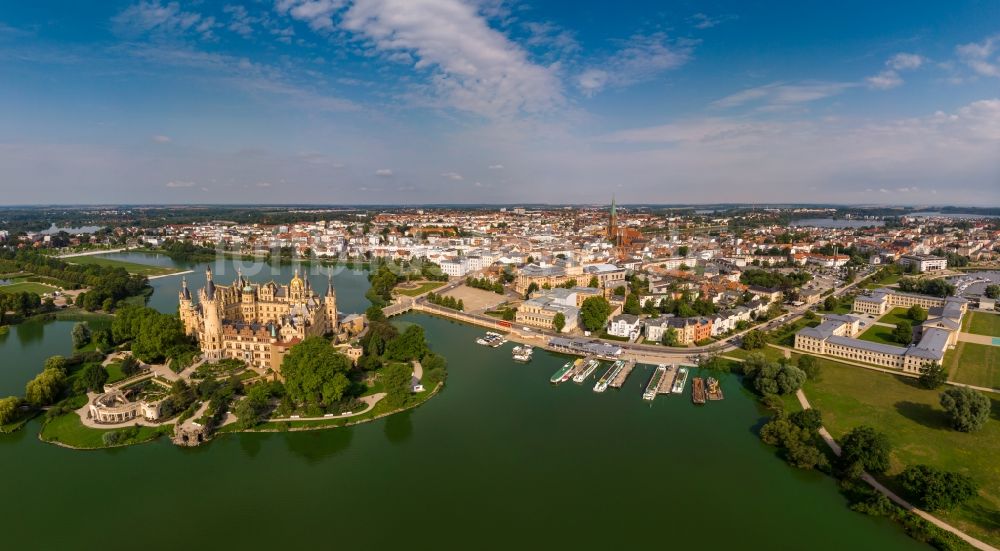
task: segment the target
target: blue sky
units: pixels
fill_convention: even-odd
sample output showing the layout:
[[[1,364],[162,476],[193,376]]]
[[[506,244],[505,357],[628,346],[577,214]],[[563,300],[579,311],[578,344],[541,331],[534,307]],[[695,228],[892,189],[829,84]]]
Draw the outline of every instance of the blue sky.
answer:
[[[423,0],[264,0],[244,2],[6,2],[0,15],[0,203],[241,202],[259,203],[604,202],[614,193],[621,202],[808,202],[1000,205],[1000,2],[747,2]]]

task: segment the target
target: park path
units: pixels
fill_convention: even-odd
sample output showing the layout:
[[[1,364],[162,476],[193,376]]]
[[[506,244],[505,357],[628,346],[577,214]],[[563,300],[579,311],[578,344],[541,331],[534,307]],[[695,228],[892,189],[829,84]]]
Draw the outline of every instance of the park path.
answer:
[[[115,253],[129,250],[126,248],[118,248],[116,249],[99,249],[88,251],[76,253],[70,253],[59,255],[58,254],[58,258],[71,258],[76,257],[97,255]]]
[[[1000,551],[994,547],[967,534],[955,527],[916,507],[891,490],[886,487],[865,471],[862,478],[865,482],[907,511],[911,512],[940,528],[954,534],[975,548],[985,551]],[[842,451],[839,445],[825,427],[821,426],[818,431],[820,435],[836,456],[840,456]],[[803,409],[811,409],[811,406],[803,391],[800,389],[795,393],[798,400]]]
[[[338,415],[315,417],[278,418],[272,418],[265,420],[269,422],[290,422],[305,421],[326,420],[348,418],[364,414],[373,408],[375,404],[384,399],[387,393],[377,393],[372,395],[362,397],[359,399],[367,405],[365,409],[345,415]]]
[[[188,270],[184,271],[180,271],[171,273],[157,275],[147,276],[147,280],[151,280],[188,274],[195,272],[192,270]]]

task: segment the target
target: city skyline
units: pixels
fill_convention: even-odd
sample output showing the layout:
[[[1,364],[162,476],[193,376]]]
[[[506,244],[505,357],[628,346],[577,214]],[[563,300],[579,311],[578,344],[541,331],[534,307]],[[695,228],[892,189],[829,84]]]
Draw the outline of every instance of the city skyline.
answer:
[[[78,5],[72,2],[6,6],[0,13],[0,148],[6,204],[160,203],[321,204],[605,204],[613,193],[620,204],[773,203],[1000,205],[1000,92],[1000,7],[971,2],[928,7],[897,3],[828,6],[775,3],[756,9],[733,2],[646,3],[617,11],[602,4],[439,0],[279,0],[275,2],[223,3],[140,1]]]

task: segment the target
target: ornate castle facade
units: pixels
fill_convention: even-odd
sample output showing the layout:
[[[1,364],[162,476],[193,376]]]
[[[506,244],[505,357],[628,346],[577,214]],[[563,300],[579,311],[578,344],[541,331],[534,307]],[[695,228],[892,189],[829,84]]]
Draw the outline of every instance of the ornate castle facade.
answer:
[[[206,286],[198,292],[198,302],[194,302],[185,280],[179,295],[179,314],[187,334],[197,338],[204,358],[212,362],[227,358],[243,360],[252,367],[278,372],[283,358],[289,348],[307,337],[338,333],[336,297],[331,278],[324,296],[319,296],[312,288],[308,280],[300,277],[297,269],[289,285],[279,285],[273,281],[262,284],[252,283],[240,274],[230,286],[214,285],[211,269],[206,268]]]

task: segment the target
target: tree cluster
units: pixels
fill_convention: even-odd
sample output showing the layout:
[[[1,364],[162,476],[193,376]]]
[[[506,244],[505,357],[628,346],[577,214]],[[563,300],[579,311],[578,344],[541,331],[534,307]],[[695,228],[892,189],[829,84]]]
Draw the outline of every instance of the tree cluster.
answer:
[[[433,304],[447,308],[460,311],[464,311],[464,301],[461,299],[455,299],[455,297],[448,295],[444,295],[431,292],[426,295],[426,300]]]
[[[991,413],[992,401],[984,394],[974,389],[966,387],[956,387],[945,390],[940,397],[940,403],[946,413],[953,428],[958,431],[965,432],[972,432],[980,430],[987,422]]]
[[[602,329],[606,324],[611,311],[610,303],[603,296],[592,296],[584,300],[580,309],[580,316],[581,322],[585,329],[589,331],[597,331]]]
[[[781,411],[760,429],[760,436],[763,442],[781,448],[781,454],[786,461],[797,468],[808,469],[827,466],[828,462],[826,457],[816,445],[818,437],[817,429],[822,425],[821,415],[817,410],[808,409],[788,415]]]
[[[745,378],[756,392],[763,396],[771,394],[782,395],[793,393],[798,390],[807,378],[806,373],[797,367],[784,362],[772,362],[760,353],[753,353],[746,358],[743,364],[743,374]]]
[[[950,509],[974,497],[979,490],[973,479],[960,473],[946,471],[927,465],[914,465],[908,467],[899,475],[898,480],[905,491],[917,504],[921,508],[928,511]]]
[[[494,282],[486,278],[480,278],[468,277],[466,280],[466,285],[476,288],[493,292],[499,294],[504,294],[504,288],[502,283],[498,281]]]
[[[899,280],[898,285],[899,290],[903,292],[915,293],[939,297],[945,297],[955,295],[956,286],[942,279],[917,279],[909,277],[904,277]]]

